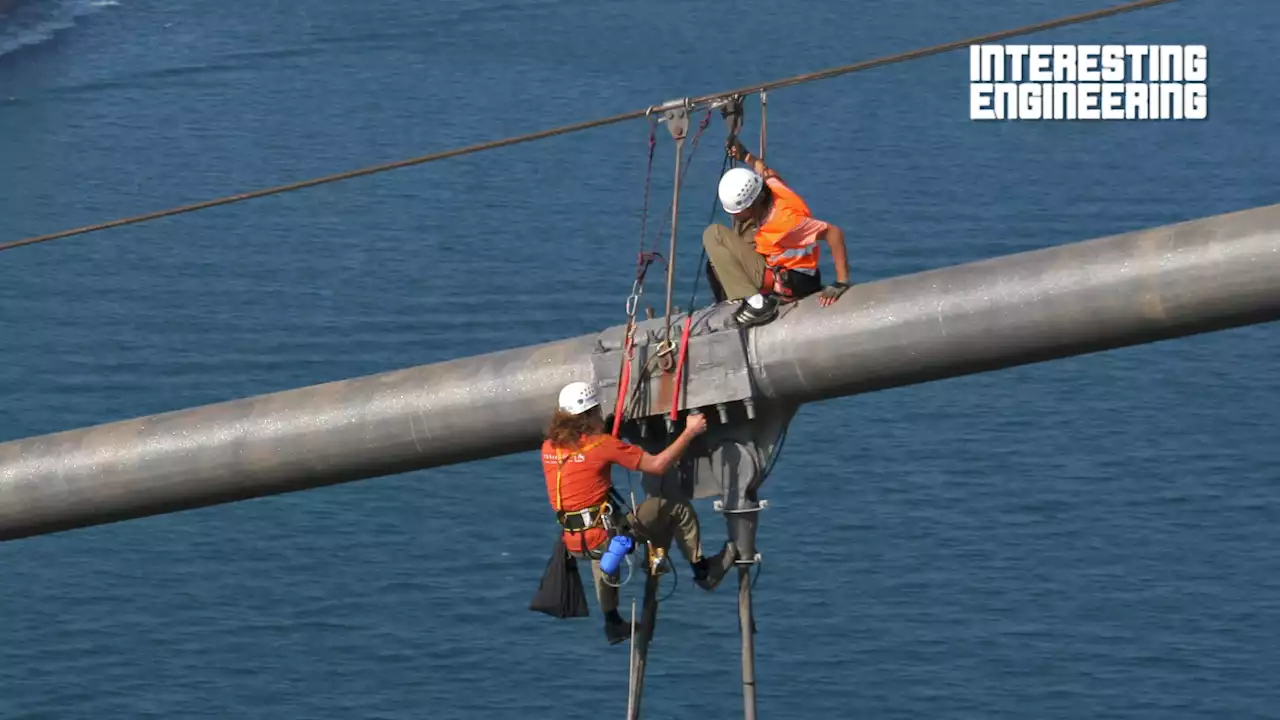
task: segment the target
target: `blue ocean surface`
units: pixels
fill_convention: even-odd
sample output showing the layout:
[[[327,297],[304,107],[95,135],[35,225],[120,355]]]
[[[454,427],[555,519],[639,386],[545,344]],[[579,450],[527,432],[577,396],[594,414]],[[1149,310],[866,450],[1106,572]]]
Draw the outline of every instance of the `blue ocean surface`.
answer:
[[[801,409],[764,495],[756,605],[759,716],[771,718],[1280,718],[1280,413],[1276,401],[1277,328],[1256,326],[815,404]],[[1099,8],[1105,0],[675,3],[455,0],[449,2],[0,0],[0,242],[585,120]],[[606,646],[598,618],[561,622],[527,610],[556,532],[536,452],[0,544],[0,718],[621,718],[626,708],[628,645]],[[639,240],[649,126],[640,120],[0,253],[0,441],[544,342],[622,323]],[[1280,34],[1280,3],[1183,1],[1029,37],[1040,43],[1201,43],[1209,48],[1209,119],[1199,122],[970,122],[965,49],[768,93],[768,157],[821,217],[845,227],[856,283],[1268,204],[1280,201],[1274,41]],[[646,718],[741,716],[736,597],[731,584],[705,594],[681,567],[650,654],[644,705]],[[714,192],[725,129],[715,116],[691,162],[682,198],[677,304],[686,305]],[[668,209],[674,150],[659,128],[648,231]],[[724,539],[722,517],[699,503],[709,547]],[[744,138],[754,147],[760,108],[751,99]],[[645,297],[660,301],[662,280],[653,277]]]

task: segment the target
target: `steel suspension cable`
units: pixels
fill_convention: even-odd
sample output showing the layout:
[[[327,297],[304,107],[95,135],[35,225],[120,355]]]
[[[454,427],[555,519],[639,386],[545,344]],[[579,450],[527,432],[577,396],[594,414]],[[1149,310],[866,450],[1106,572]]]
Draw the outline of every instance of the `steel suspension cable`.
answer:
[[[1136,0],[1136,1],[955,41],[745,87],[683,100],[526,134],[339,173],[298,182],[247,192],[159,211],[27,238],[0,245],[0,251],[147,221],[267,196],[285,193],[320,185],[575,132],[600,127],[646,116],[669,107],[691,107],[728,97],[748,95],[783,88],[942,53],[972,45],[994,42],[1015,36],[1049,30],[1173,2],[1175,0]]]

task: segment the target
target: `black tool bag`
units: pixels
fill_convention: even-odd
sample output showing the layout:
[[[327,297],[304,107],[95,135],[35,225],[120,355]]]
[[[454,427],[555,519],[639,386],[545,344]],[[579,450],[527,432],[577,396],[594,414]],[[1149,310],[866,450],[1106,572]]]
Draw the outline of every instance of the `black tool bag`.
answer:
[[[542,612],[557,618],[589,617],[588,601],[577,566],[577,560],[569,554],[562,538],[558,533],[552,555],[548,562],[539,587],[532,598],[529,609],[535,611]]]

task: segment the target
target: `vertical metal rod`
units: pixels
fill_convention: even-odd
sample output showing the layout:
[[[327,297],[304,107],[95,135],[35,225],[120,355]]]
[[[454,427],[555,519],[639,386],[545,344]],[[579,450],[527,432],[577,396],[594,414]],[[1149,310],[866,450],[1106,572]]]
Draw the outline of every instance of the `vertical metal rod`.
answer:
[[[684,139],[683,130],[676,139],[675,146],[675,166],[670,239],[667,261],[666,325],[664,338],[667,342],[671,342],[671,319],[673,308],[674,275],[676,262],[675,258],[681,177],[682,150]]]
[[[628,720],[638,720],[640,714],[648,647],[653,634],[656,619],[658,602],[659,576],[647,571],[642,619],[638,638],[634,634],[631,640],[634,657],[633,679],[628,706]]]
[[[767,92],[762,88],[760,94],[761,116],[759,157],[761,161],[765,161],[766,149],[767,106]]]
[[[739,565],[739,614],[742,651],[742,676],[744,720],[756,720],[756,692],[754,658],[754,624],[752,610],[750,576],[750,565]]]
[[[635,627],[636,604],[633,598],[631,610],[631,635],[632,639],[629,643],[629,685],[627,719],[638,717],[636,686],[637,676],[636,654]],[[634,496],[631,501],[634,507]]]

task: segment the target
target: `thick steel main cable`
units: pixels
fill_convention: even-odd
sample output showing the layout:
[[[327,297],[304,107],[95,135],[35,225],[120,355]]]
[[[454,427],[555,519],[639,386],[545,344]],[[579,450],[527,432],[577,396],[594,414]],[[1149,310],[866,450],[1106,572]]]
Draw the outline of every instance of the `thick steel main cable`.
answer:
[[[224,197],[145,214],[28,238],[0,245],[1,251],[243,201],[411,166],[603,126],[647,116],[670,105],[663,104],[607,117],[487,142],[312,179]],[[1137,0],[1137,1],[965,39],[827,69],[733,90],[675,101],[687,108],[729,97],[743,96],[830,78],[854,72],[925,57],[977,44],[989,43],[1015,36],[1048,30],[1169,3],[1175,0]]]

